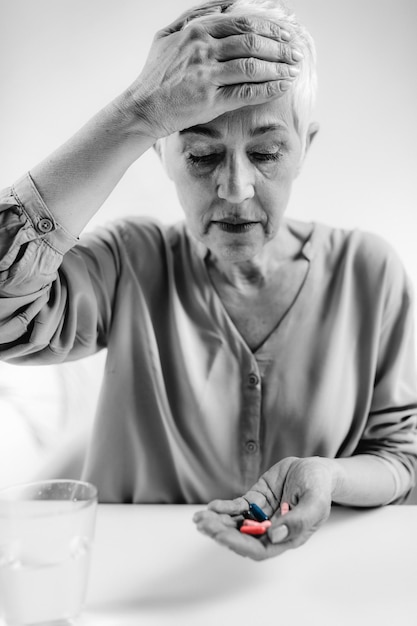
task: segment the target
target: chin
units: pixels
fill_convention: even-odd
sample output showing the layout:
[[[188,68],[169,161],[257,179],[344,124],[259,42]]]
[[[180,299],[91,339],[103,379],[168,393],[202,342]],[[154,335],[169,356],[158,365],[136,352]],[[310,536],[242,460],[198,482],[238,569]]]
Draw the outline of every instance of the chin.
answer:
[[[227,244],[223,243],[221,244],[217,243],[217,245],[206,244],[212,254],[216,257],[224,261],[232,264],[237,263],[242,263],[250,260],[260,253],[263,246],[250,244],[233,244],[229,243]]]

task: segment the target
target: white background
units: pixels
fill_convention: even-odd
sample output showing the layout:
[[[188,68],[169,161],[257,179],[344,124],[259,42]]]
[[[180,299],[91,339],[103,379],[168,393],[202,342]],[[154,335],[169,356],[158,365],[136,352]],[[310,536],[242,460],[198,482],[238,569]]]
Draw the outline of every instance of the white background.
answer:
[[[417,281],[417,248],[415,244],[417,183],[417,69],[417,2],[410,0],[294,0],[291,5],[315,38],[318,52],[319,94],[315,116],[321,128],[294,188],[288,214],[294,217],[374,231],[390,241],[400,255],[415,285]],[[100,108],[132,82],[144,63],[154,32],[177,17],[179,13],[190,6],[189,0],[0,0],[0,114],[0,187],[7,186],[66,139]],[[182,217],[173,186],[163,172],[153,151],[132,166],[89,227],[126,214],[152,214],[166,223]],[[24,395],[24,368],[19,368],[20,393]],[[45,368],[41,376],[45,382],[51,374]]]

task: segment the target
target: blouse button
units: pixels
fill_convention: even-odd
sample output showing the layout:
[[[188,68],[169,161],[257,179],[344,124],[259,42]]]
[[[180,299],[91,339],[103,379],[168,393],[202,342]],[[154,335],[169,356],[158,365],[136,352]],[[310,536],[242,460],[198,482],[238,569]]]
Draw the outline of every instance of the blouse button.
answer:
[[[259,378],[255,373],[251,373],[250,375],[249,373],[248,379],[249,385],[252,387],[256,387],[259,383]]]
[[[257,451],[258,447],[257,443],[255,441],[251,440],[250,440],[246,442],[245,447],[246,451],[250,454],[254,454]]]
[[[37,227],[38,231],[44,234],[48,233],[52,231],[54,226],[53,225],[53,221],[47,218],[44,218],[38,221]]]

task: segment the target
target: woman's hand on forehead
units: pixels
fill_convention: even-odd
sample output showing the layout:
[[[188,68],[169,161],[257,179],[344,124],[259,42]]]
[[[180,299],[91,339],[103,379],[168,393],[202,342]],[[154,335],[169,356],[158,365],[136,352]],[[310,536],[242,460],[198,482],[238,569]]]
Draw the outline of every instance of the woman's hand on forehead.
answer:
[[[198,10],[184,14],[172,24],[156,34],[144,70],[128,90],[129,96],[127,104],[149,130],[150,135],[157,139],[192,126],[205,123],[227,112],[244,106],[261,104],[282,96],[291,86],[299,71],[298,65],[302,58],[301,53],[290,44],[290,34],[274,22],[261,17],[220,13],[223,3],[219,3],[202,17]]]

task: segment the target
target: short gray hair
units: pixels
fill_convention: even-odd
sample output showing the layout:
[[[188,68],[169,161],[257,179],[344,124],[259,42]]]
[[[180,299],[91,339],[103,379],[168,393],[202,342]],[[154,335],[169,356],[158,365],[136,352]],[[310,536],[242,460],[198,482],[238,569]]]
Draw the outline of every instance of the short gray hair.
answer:
[[[300,23],[295,15],[287,6],[284,0],[226,0],[222,3],[217,0],[207,0],[194,8],[199,10],[187,20],[186,27],[193,22],[205,19],[204,10],[220,5],[222,14],[231,14],[242,15],[246,17],[255,16],[261,16],[272,21],[287,30],[291,36],[291,44],[301,51],[304,57],[300,65],[300,75],[294,80],[294,84],[289,93],[292,103],[295,126],[300,136],[306,132],[309,124],[316,97],[317,88],[316,55],[314,40],[304,26]]]

